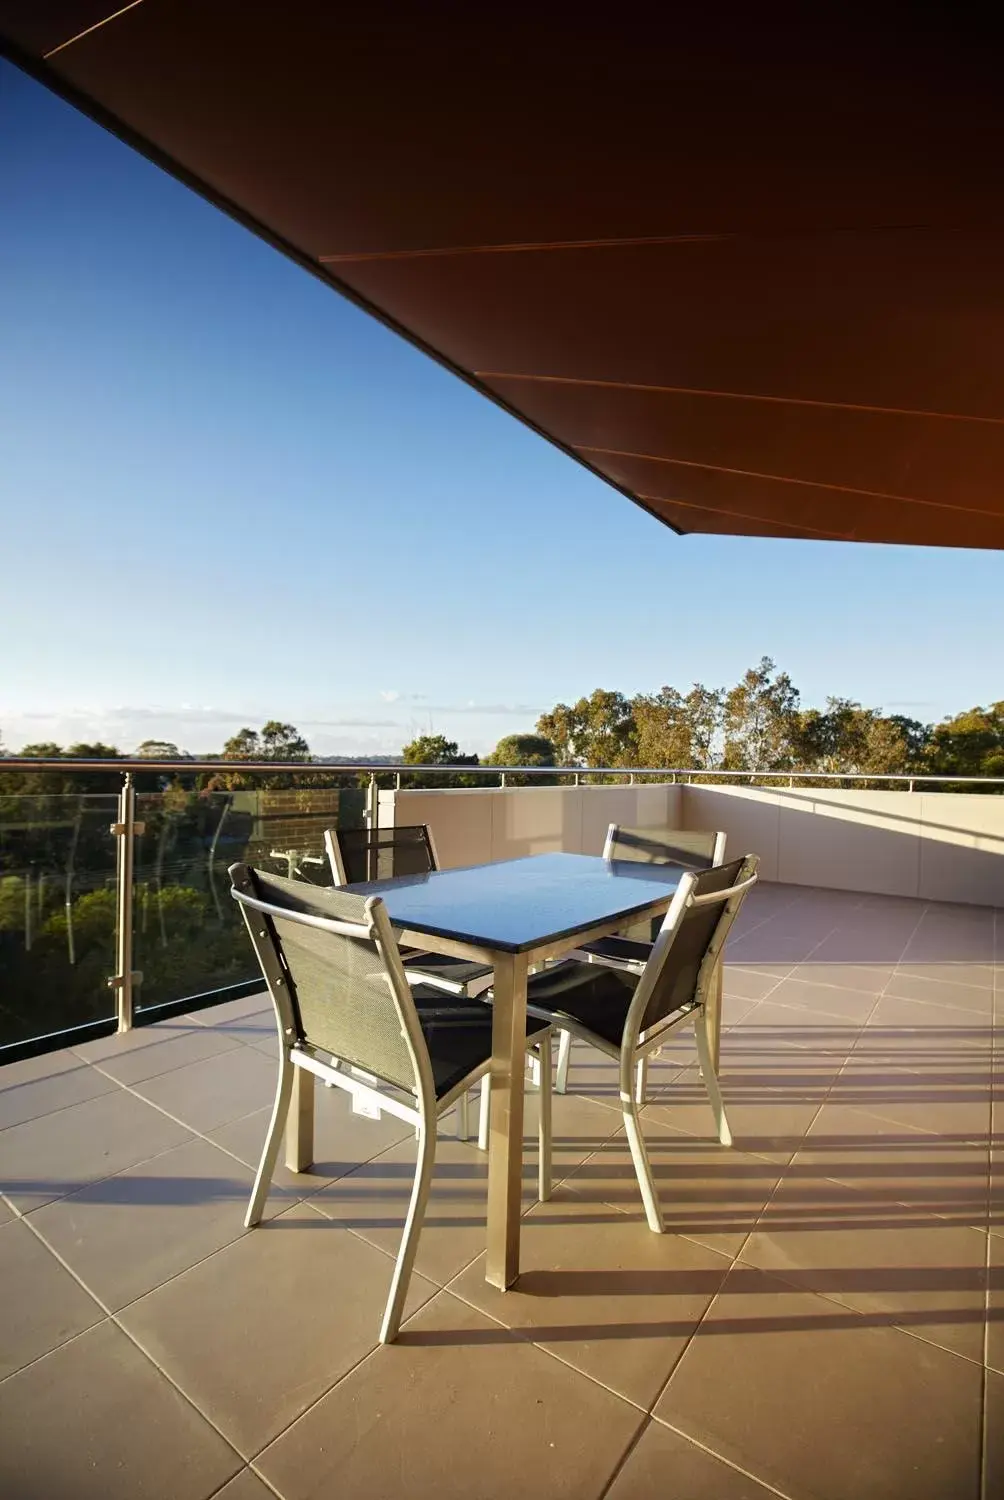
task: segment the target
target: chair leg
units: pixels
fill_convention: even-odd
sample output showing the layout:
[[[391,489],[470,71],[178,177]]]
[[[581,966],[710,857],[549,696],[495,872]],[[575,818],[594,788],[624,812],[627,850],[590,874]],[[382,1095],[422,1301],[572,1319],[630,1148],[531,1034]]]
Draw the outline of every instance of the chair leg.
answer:
[[[648,1077],[648,1056],[640,1058],[636,1066],[636,1091],[635,1095],[636,1101],[639,1105],[644,1105],[646,1101]]]
[[[702,1077],[708,1093],[714,1115],[719,1141],[726,1146],[731,1146],[733,1142],[716,1071],[713,1064],[706,1022],[703,1012],[699,1011],[695,1016],[695,1038]]]
[[[565,1094],[567,1090],[567,1083],[572,1037],[569,1031],[560,1031],[555,1086],[556,1091],[560,1094]]]
[[[464,1141],[468,1140],[470,1135],[469,1124],[469,1095],[466,1090],[457,1100],[456,1109],[456,1131],[457,1139]]]
[[[490,1072],[486,1072],[482,1078],[480,1088],[479,1124],[478,1135],[478,1149],[482,1151],[488,1151],[490,1122],[490,1095],[491,1085]]]
[[[538,1042],[541,1080],[539,1102],[538,1151],[538,1200],[545,1203],[550,1198],[552,1185],[552,1107],[551,1038],[549,1033],[544,1033]]]
[[[392,1342],[398,1333],[426,1208],[435,1160],[436,1129],[434,1119],[420,1130],[418,1159],[412,1192],[390,1290],[379,1335],[380,1342],[384,1344]]]
[[[664,1224],[649,1160],[638,1117],[638,1105],[636,1099],[622,1092],[621,1097],[625,1129],[649,1227],[654,1233],[664,1233]]]
[[[252,1192],[245,1218],[245,1228],[257,1225],[260,1221],[274,1172],[276,1161],[282,1140],[292,1095],[295,1068],[284,1047],[280,1054],[279,1071],[272,1114]]]

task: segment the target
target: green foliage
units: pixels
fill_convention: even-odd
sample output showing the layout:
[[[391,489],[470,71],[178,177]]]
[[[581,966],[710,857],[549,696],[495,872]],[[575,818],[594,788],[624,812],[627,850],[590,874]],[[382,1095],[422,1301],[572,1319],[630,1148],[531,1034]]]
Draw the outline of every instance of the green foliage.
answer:
[[[621,692],[599,689],[570,706],[559,702],[550,713],[543,714],[536,725],[538,734],[549,740],[555,748],[559,766],[629,766],[638,764],[638,735],[631,703]]]
[[[444,735],[429,735],[419,736],[403,747],[402,756],[406,765],[478,766],[479,756],[460,753],[457,742],[448,740]],[[459,787],[485,784],[485,779],[459,775],[435,774],[426,776],[416,774],[402,776],[401,786],[415,787],[424,786],[432,788]]]
[[[985,707],[977,707],[944,720],[931,730],[927,758],[930,769],[939,774],[956,774],[962,776],[1004,776],[1004,700]]]
[[[266,722],[260,731],[245,727],[223,744],[222,759],[226,761],[275,762],[305,762],[310,760],[310,748],[305,738],[301,736],[294,725],[276,720]],[[294,778],[280,773],[264,776],[220,771],[209,778],[207,785],[210,790],[248,788],[278,789],[298,784],[309,784],[309,778]]]
[[[556,765],[556,752],[554,744],[544,736],[535,734],[514,734],[502,737],[491,754],[485,758],[484,764],[505,767],[519,766],[536,767],[552,767]],[[558,781],[558,777],[513,775],[507,778],[508,785],[551,785]]]

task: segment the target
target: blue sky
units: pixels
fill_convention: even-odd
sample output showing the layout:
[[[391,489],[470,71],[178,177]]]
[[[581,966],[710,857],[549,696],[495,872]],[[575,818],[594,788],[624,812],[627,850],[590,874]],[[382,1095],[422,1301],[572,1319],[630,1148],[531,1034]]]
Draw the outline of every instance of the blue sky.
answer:
[[[600,686],[637,690],[731,683],[764,653],[789,670],[808,704],[834,693],[928,719],[1004,695],[998,652],[1004,633],[1004,555],[987,553],[677,536],[14,69],[0,62],[0,706],[2,742],[106,738],[129,750],[147,736],[167,736],[193,752],[215,750],[234,729],[275,716],[296,722],[319,753],[391,753],[416,731],[434,728],[481,752],[544,709]]]

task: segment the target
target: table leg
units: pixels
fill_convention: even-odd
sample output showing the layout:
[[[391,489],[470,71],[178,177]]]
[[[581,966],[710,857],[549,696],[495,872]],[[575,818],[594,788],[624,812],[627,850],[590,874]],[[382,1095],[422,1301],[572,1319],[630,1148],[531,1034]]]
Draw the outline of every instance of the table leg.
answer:
[[[285,1144],[287,1169],[294,1172],[304,1172],[312,1165],[314,1157],[314,1101],[315,1079],[314,1074],[301,1067],[295,1067],[291,1102],[287,1119]]]
[[[522,1187],[524,1082],[526,1037],[527,960],[526,956],[506,954],[494,957],[493,1014],[493,1050],[491,1074],[486,1280],[503,1291],[513,1285],[519,1275],[519,1246]]]

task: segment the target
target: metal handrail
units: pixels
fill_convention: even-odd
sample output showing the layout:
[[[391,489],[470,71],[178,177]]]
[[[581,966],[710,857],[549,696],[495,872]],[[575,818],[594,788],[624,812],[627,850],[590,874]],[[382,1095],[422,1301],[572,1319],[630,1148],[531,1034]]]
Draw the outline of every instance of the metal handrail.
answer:
[[[896,784],[967,784],[1004,786],[1004,777],[973,776],[921,773],[821,772],[795,769],[780,771],[702,769],[698,767],[497,766],[444,764],[416,765],[399,762],[253,761],[248,760],[120,758],[112,760],[65,757],[28,757],[0,755],[0,771],[70,771],[134,773],[139,772],[200,774],[217,772],[249,774],[332,775],[364,773],[370,776],[428,774],[487,776],[608,776],[728,779],[748,782],[765,780],[838,782],[863,781]]]

